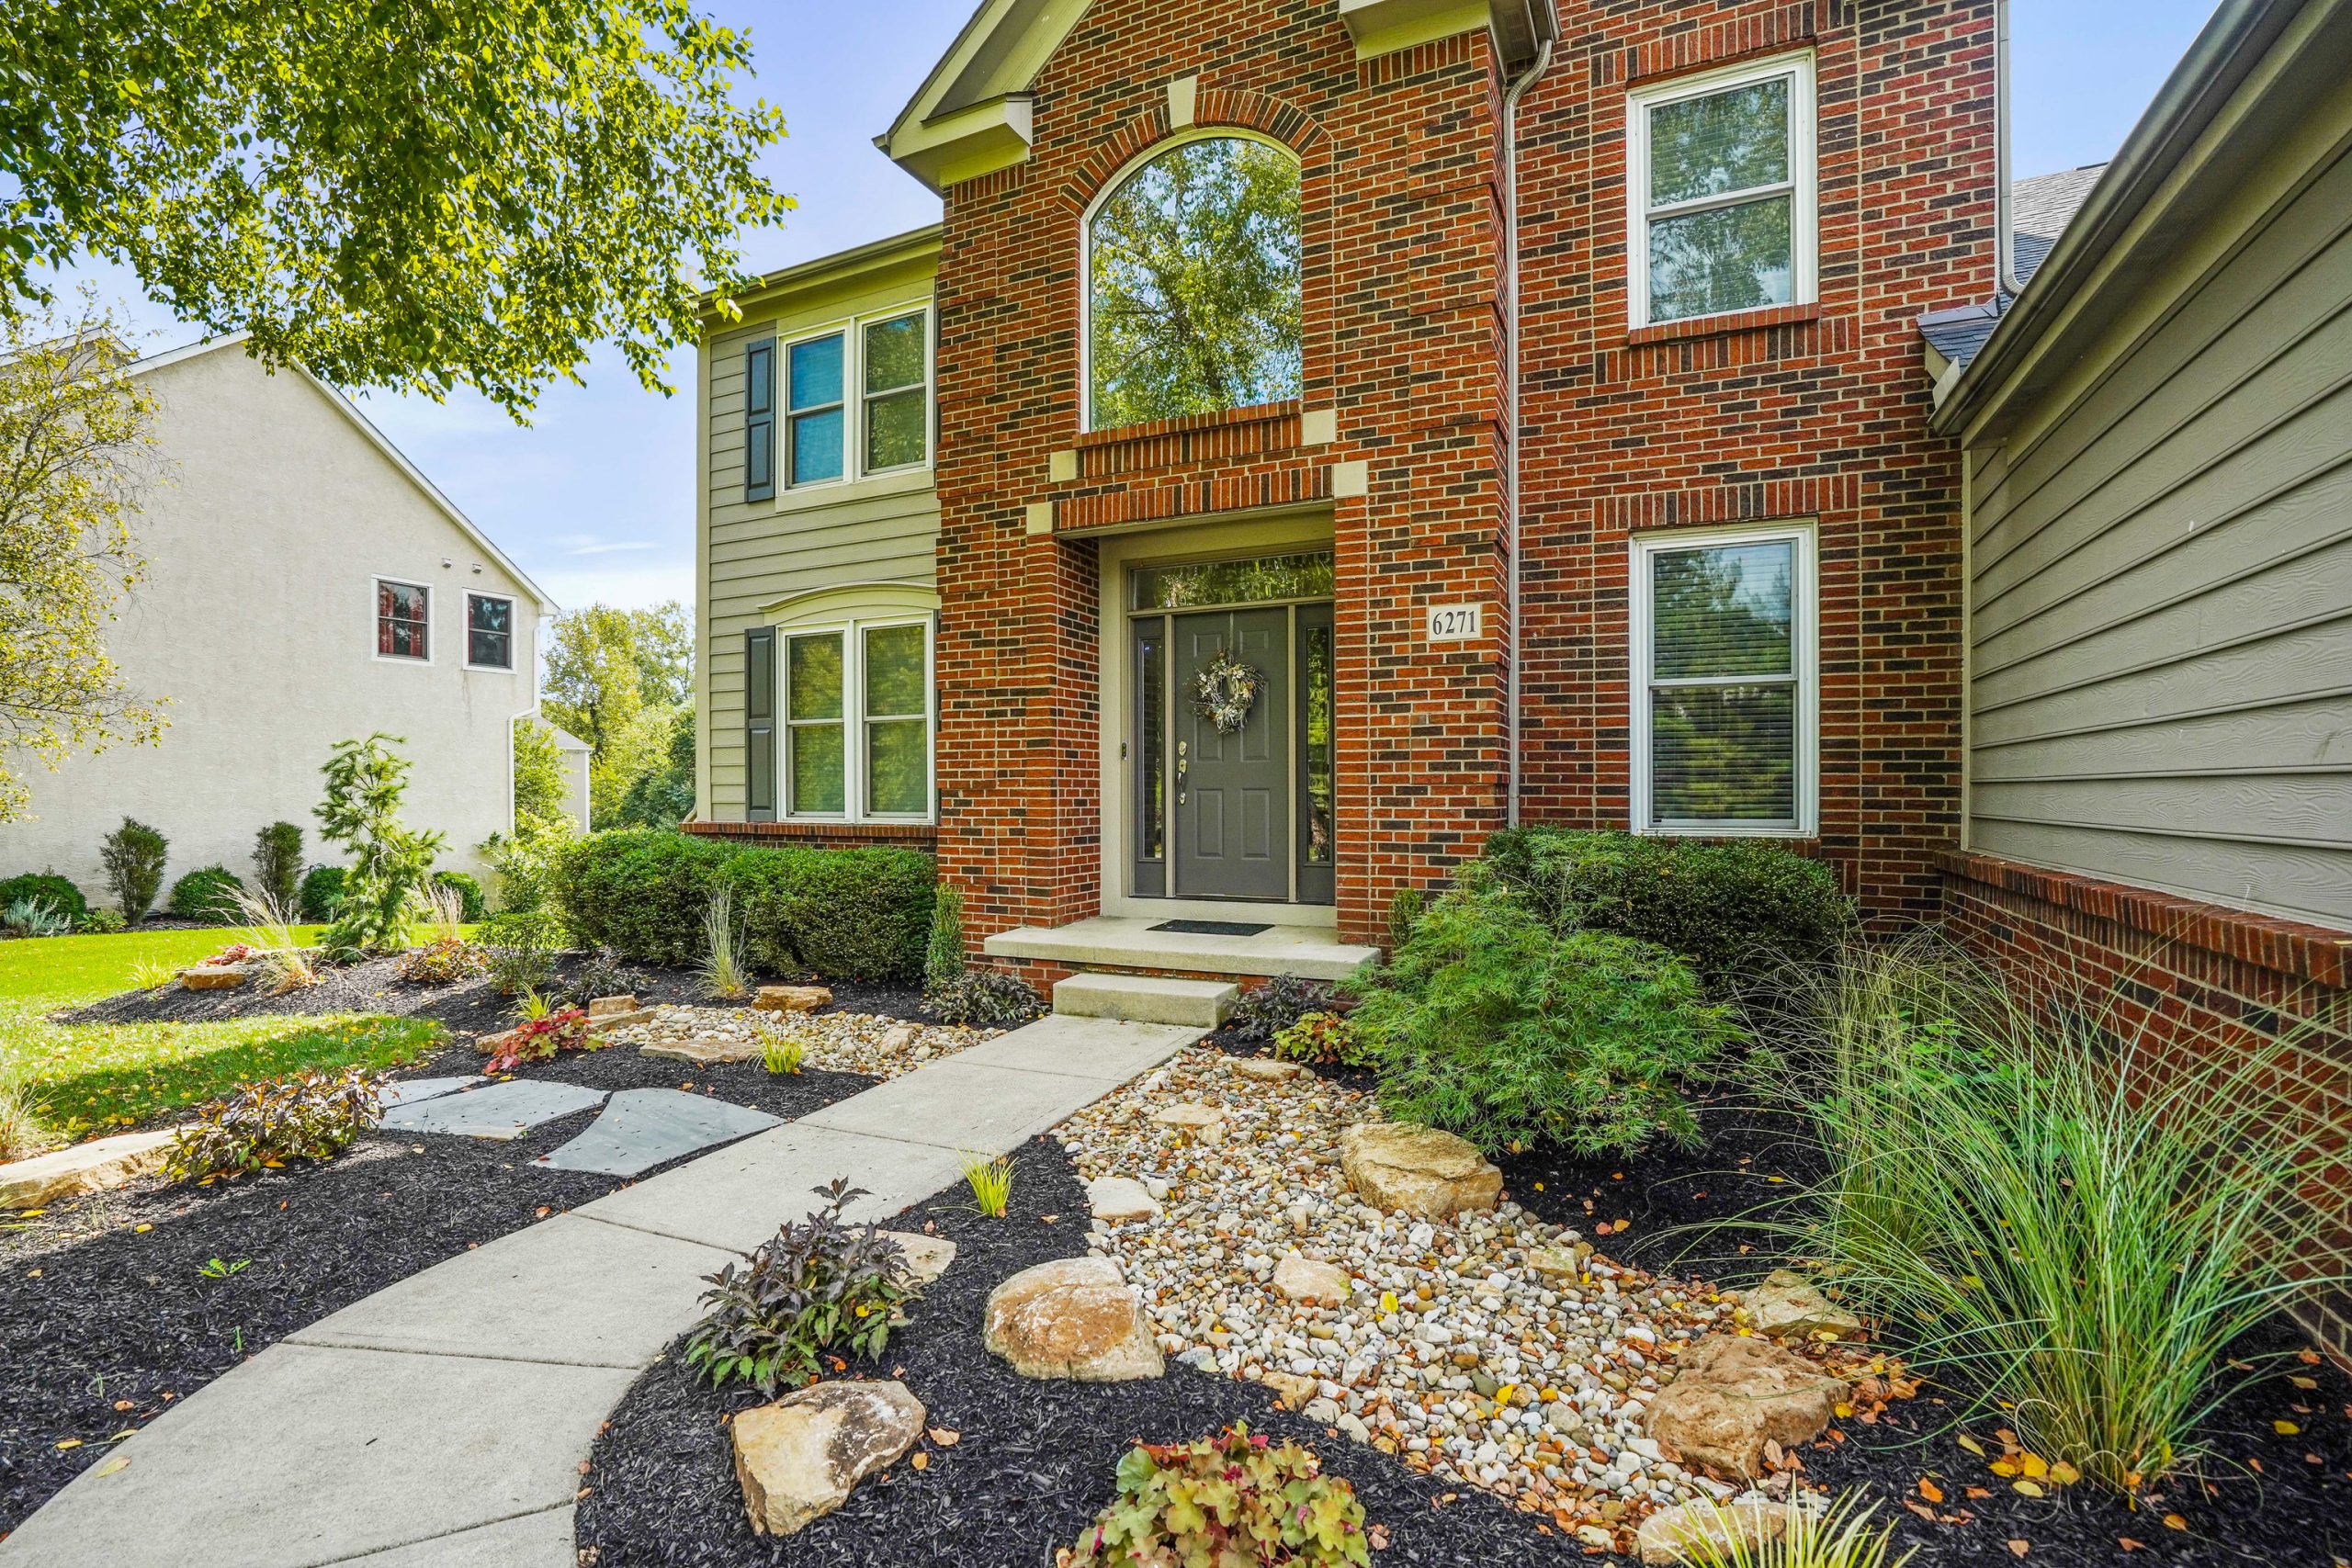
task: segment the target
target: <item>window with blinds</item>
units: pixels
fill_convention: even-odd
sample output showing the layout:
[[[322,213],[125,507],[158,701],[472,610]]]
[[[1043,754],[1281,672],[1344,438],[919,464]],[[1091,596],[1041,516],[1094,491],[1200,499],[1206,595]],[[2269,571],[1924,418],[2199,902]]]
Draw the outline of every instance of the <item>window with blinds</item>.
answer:
[[[1812,832],[1815,600],[1811,530],[1781,528],[1725,535],[1637,540],[1634,545],[1635,828],[1640,831]]]

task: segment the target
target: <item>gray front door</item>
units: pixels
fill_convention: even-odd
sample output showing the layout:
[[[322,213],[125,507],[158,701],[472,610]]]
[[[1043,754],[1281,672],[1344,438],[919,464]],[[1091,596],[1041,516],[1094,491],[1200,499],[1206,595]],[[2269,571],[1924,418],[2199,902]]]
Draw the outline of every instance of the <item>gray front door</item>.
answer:
[[[1172,622],[1176,758],[1175,897],[1282,901],[1290,898],[1290,770],[1289,610],[1278,607],[1175,615]],[[1242,728],[1225,734],[1194,709],[1195,682],[1202,671],[1225,650],[1259,671],[1262,683]]]

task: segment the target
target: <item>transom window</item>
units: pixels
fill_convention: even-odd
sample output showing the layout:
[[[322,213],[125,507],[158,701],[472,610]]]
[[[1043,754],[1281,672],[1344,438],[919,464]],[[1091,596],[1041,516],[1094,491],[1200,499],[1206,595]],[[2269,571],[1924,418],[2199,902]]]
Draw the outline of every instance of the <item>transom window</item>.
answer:
[[[851,625],[794,633],[784,637],[785,716],[782,767],[787,816],[854,819],[927,819],[931,809],[931,688],[928,619]]]
[[[1638,326],[1807,301],[1814,298],[1815,206],[1815,113],[1811,60],[1796,57],[1667,84],[1631,95],[1628,113],[1629,293],[1632,324]]]
[[[504,596],[469,592],[467,596],[468,629],[468,663],[472,668],[499,670],[513,670],[514,601]]]
[[[378,657],[430,661],[429,590],[424,586],[382,580],[377,580],[377,651]]]
[[[1638,831],[1808,834],[1814,830],[1815,619],[1812,531],[1801,526],[1635,540],[1634,566],[1634,820]]]
[[[1183,141],[1152,156],[1102,197],[1086,225],[1088,421],[1094,429],[1297,398],[1302,388],[1299,165],[1286,149],[1230,134]]]

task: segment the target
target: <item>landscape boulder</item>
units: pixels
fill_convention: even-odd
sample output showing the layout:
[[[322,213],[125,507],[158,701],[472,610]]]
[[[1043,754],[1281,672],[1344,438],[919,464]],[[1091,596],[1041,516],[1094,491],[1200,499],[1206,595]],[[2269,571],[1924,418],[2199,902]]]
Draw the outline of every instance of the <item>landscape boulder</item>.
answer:
[[[1808,1278],[1795,1271],[1784,1269],[1772,1271],[1756,1289],[1745,1293],[1742,1301],[1751,1328],[1774,1338],[1816,1338],[1825,1335],[1837,1339],[1860,1338],[1862,1325],[1859,1317],[1830,1301]]]
[[[1308,1258],[1298,1250],[1291,1250],[1275,1265],[1271,1280],[1276,1292],[1286,1300],[1336,1305],[1343,1303],[1352,1291],[1351,1281],[1346,1272],[1329,1263]]]
[[[1129,1178],[1103,1177],[1086,1183],[1090,1206],[1095,1217],[1113,1224],[1146,1219],[1160,1213],[1160,1204],[1140,1182]]]
[[[956,1253],[956,1243],[946,1238],[912,1232],[884,1231],[880,1234],[886,1238],[898,1244],[902,1251],[912,1286],[920,1289],[937,1280],[950,1267]]]
[[[842,1505],[859,1480],[906,1453],[923,1428],[927,1411],[904,1385],[897,1382],[827,1381],[798,1391],[775,1403],[739,1413],[731,1423],[736,1473],[753,1532],[772,1536],[790,1535]]]
[[[1489,1212],[1497,1207],[1502,1192],[1502,1174],[1471,1145],[1452,1134],[1409,1122],[1366,1122],[1346,1128],[1340,1138],[1342,1172],[1364,1201],[1385,1212],[1402,1212],[1424,1220],[1446,1220],[1463,1213]]]
[[[1768,1440],[1789,1450],[1814,1439],[1828,1427],[1836,1407],[1850,1393],[1848,1385],[1817,1365],[1760,1337],[1718,1334],[1702,1338],[1686,1353],[1673,1380],[1648,1404],[1643,1418],[1645,1434],[1679,1452],[1681,1462],[1747,1477],[1758,1476]]]
[[[40,1207],[60,1198],[116,1189],[161,1168],[177,1134],[170,1129],[124,1134],[82,1143],[0,1167],[0,1207],[17,1209]]]
[[[1269,1057],[1232,1057],[1227,1059],[1234,1072],[1240,1077],[1260,1081],[1283,1081],[1301,1076],[1307,1070],[1303,1064]]]
[[[809,1011],[830,1005],[833,998],[830,988],[820,986],[763,986],[757,988],[753,1005],[758,1011],[794,1012]]]
[[[179,971],[178,977],[184,988],[194,991],[237,988],[248,983],[253,966],[245,962],[220,964],[199,964]]]
[[[1025,1377],[1107,1382],[1161,1377],[1165,1367],[1137,1292],[1125,1282],[1116,1264],[1105,1258],[1085,1257],[1049,1261],[1020,1271],[996,1287],[985,1305],[984,1346]]]
[[[1207,1103],[1187,1102],[1167,1107],[1150,1113],[1150,1122],[1205,1145],[1214,1145],[1221,1143],[1225,1112],[1222,1107]]]
[[[1656,1512],[1642,1521],[1636,1540],[1641,1562],[1652,1568],[1691,1562],[1697,1548],[1708,1549],[1704,1561],[1748,1562],[1786,1532],[1791,1506],[1750,1495],[1724,1504],[1687,1503]]]

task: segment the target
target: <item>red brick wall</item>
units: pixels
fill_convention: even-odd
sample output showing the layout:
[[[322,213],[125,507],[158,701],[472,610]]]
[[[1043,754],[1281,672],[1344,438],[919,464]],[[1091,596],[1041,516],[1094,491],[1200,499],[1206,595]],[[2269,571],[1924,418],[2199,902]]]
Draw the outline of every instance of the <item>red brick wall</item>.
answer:
[[[1432,602],[1504,603],[1507,565],[1498,64],[1480,33],[1360,63],[1330,0],[1096,0],[1037,81],[1032,158],[946,192],[939,300],[940,852],[944,874],[965,890],[970,936],[1095,913],[1100,900],[1097,531],[1320,502],[1333,513],[1338,572],[1338,905],[1343,936],[1375,940],[1395,886],[1434,881],[1505,819],[1505,623],[1494,613],[1483,642],[1425,647],[1420,615]],[[1876,5],[1564,4],[1560,59],[1521,113],[1526,246],[1527,792],[1531,818],[1613,826],[1625,822],[1624,539],[1630,527],[1701,518],[1820,516],[1825,609],[1823,848],[1880,909],[1924,911],[1935,898],[1929,856],[1951,841],[1957,779],[1957,477],[1949,447],[1928,438],[1913,316],[1990,288],[1991,0]],[[1169,135],[1166,83],[1197,74],[1196,124],[1255,130],[1298,153],[1304,211],[1304,409],[1338,411],[1338,442],[1305,448],[1293,405],[1080,439],[1080,227],[1085,206],[1138,154]],[[1821,308],[1635,345],[1623,327],[1623,94],[1628,82],[1772,48],[1808,45],[1821,56]],[[1331,502],[1330,465],[1366,462],[1370,494]],[[1049,454],[1081,446],[1079,477],[1053,483]],[[1051,503],[1054,532],[1028,534],[1027,507]]]
[[[1941,856],[1948,927],[1964,944],[2018,976],[2028,986],[2081,987],[2110,1006],[2109,1027],[2149,1046],[2202,1053],[2237,1049],[2286,1037],[2294,1043],[2295,1095],[2342,1130],[2352,1104],[2352,934],[1975,854]],[[2340,1356],[2352,1356],[2352,1294],[2341,1293],[2304,1314]],[[2343,1211],[2352,1178],[2340,1171],[2326,1190],[2311,1195]],[[2324,1263],[2330,1273],[2352,1270],[2352,1213],[2339,1252]]]

